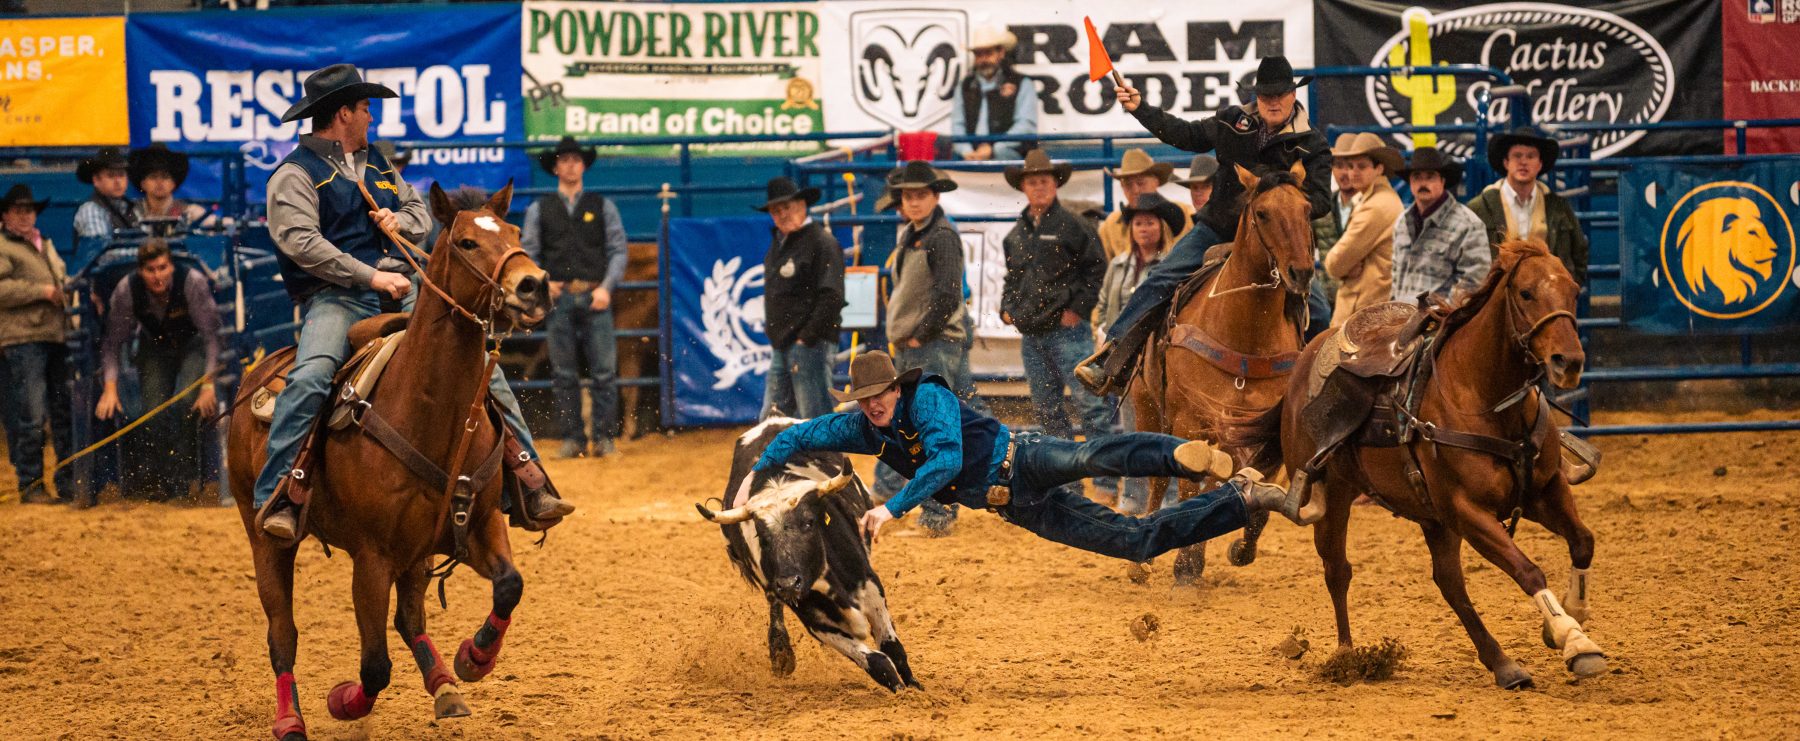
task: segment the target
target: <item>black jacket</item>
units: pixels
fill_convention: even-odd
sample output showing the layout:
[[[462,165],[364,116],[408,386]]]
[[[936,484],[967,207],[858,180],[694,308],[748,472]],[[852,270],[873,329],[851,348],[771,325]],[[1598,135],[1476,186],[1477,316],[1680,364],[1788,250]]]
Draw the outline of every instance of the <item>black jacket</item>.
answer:
[[[1257,139],[1262,120],[1255,114],[1254,104],[1226,108],[1209,118],[1189,122],[1145,103],[1132,112],[1142,125],[1160,140],[1181,149],[1197,153],[1214,151],[1220,167],[1212,198],[1196,218],[1211,226],[1225,241],[1233,240],[1242,206],[1244,189],[1233,167],[1239,164],[1259,176],[1272,170],[1288,170],[1296,162],[1305,163],[1305,193],[1312,206],[1310,219],[1317,219],[1330,213],[1330,147],[1324,135],[1308,126],[1305,109],[1296,103],[1294,121],[1259,147]]]
[[[1071,311],[1086,320],[1092,312],[1106,271],[1106,263],[1097,233],[1082,219],[1057,203],[1053,204],[1034,228],[1028,208],[1003,240],[1006,268],[1001,308],[1020,332],[1027,334],[1043,334],[1059,329],[1063,310]]]
[[[776,230],[765,260],[764,290],[765,328],[772,347],[785,350],[799,340],[809,344],[838,340],[845,294],[843,252],[832,234],[817,222],[809,222],[785,239]]]

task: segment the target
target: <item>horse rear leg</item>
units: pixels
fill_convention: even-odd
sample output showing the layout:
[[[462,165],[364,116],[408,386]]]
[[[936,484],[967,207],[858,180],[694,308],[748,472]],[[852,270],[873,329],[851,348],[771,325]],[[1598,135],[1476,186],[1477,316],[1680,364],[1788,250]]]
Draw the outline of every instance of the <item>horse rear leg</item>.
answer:
[[[1603,673],[1607,667],[1604,651],[1582,631],[1579,622],[1568,614],[1548,587],[1543,573],[1516,545],[1498,519],[1458,491],[1454,497],[1459,529],[1477,551],[1491,562],[1507,572],[1531,599],[1548,625],[1553,646],[1562,649],[1564,662],[1569,671],[1579,677],[1587,677]]]
[[[1203,576],[1206,563],[1205,542],[1179,548],[1176,552],[1173,567],[1174,585],[1179,586],[1191,586],[1199,584]],[[1178,501],[1187,501],[1200,493],[1200,486],[1198,482],[1183,480],[1178,483]]]
[[[1348,650],[1353,644],[1347,608],[1347,594],[1352,578],[1353,569],[1347,557],[1347,529],[1350,512],[1349,507],[1336,505],[1348,503],[1349,495],[1337,496],[1338,491],[1355,491],[1338,477],[1332,477],[1313,489],[1314,496],[1330,496],[1336,499],[1328,509],[1325,518],[1314,526],[1315,549],[1322,561],[1325,581],[1333,603],[1339,651]]]
[[[394,617],[394,629],[409,648],[422,675],[425,689],[434,699],[434,712],[437,718],[463,717],[471,713],[446,665],[427,632],[424,614],[424,598],[429,581],[426,562],[420,562],[404,572],[396,582],[397,604]]]
[[[330,691],[327,700],[328,710],[334,718],[345,721],[359,719],[369,714],[379,693],[387,687],[391,679],[391,661],[388,657],[384,627],[390,592],[393,586],[392,568],[383,557],[366,555],[355,562],[352,587],[361,648],[360,684],[348,681],[339,684]]]
[[[1421,522],[1420,524],[1431,553],[1433,569],[1433,578],[1442,595],[1464,626],[1477,651],[1481,663],[1493,673],[1496,685],[1505,689],[1532,687],[1533,681],[1531,675],[1505,654],[1493,636],[1486,628],[1468,596],[1462,569],[1461,549],[1462,538],[1451,529],[1435,522]]]
[[[1576,510],[1570,486],[1564,476],[1557,474],[1551,480],[1527,509],[1526,516],[1542,525],[1565,540],[1568,544],[1571,562],[1570,583],[1568,590],[1563,596],[1563,605],[1569,615],[1582,625],[1586,625],[1589,617],[1588,589],[1589,575],[1594,546],[1594,536],[1582,522]],[[1547,622],[1545,628],[1545,641],[1554,647]]]
[[[299,741],[306,738],[306,729],[297,698],[297,686],[293,672],[297,649],[297,631],[292,608],[295,549],[276,549],[254,525],[248,524],[259,596],[268,625],[267,641],[272,669],[276,677],[276,694],[277,706],[273,731],[278,741]]]
[[[461,644],[455,659],[456,676],[467,682],[479,681],[493,670],[514,610],[522,597],[523,579],[512,562],[505,521],[496,513],[486,518],[483,530],[470,536],[470,566],[492,583],[492,610],[474,636]]]

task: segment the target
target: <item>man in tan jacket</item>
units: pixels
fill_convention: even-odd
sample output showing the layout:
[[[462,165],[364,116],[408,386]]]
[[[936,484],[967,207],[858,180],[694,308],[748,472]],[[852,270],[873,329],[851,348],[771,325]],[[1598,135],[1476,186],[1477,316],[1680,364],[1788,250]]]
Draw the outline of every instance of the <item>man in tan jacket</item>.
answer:
[[[3,380],[11,409],[7,419],[10,457],[16,472],[22,503],[47,503],[55,501],[45,487],[43,459],[46,421],[50,426],[58,459],[71,453],[70,402],[67,381],[65,267],[54,246],[36,227],[37,216],[49,203],[35,200],[28,186],[15,185],[0,198],[0,353],[6,373]],[[55,475],[56,497],[65,502],[73,501],[72,471],[60,468]]]
[[[1108,261],[1130,250],[1132,246],[1131,232],[1128,219],[1123,216],[1123,205],[1137,203],[1142,195],[1157,192],[1160,187],[1170,182],[1174,169],[1172,164],[1155,162],[1143,149],[1131,149],[1124,153],[1120,167],[1108,173],[1119,182],[1123,194],[1118,207],[1103,221],[1098,230],[1105,256]],[[1187,233],[1192,224],[1193,210],[1185,204],[1176,203],[1184,215],[1181,228],[1166,235],[1165,244],[1172,245]]]
[[[1342,164],[1348,185],[1354,192],[1350,214],[1338,239],[1322,259],[1325,271],[1340,282],[1330,326],[1343,326],[1355,311],[1367,306],[1388,301],[1391,293],[1393,253],[1393,226],[1403,210],[1402,203],[1387,179],[1405,163],[1397,150],[1385,144],[1378,135],[1366,133],[1340,135],[1332,150],[1335,164]]]

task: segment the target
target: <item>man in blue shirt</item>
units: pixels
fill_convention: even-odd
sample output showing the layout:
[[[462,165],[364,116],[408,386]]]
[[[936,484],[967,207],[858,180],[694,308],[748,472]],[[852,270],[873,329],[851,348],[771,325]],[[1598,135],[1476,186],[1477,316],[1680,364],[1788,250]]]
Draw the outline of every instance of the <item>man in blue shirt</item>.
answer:
[[[992,27],[984,27],[976,30],[969,47],[973,60],[973,73],[960,80],[957,102],[952,109],[951,135],[958,138],[971,135],[1037,134],[1038,101],[1035,81],[1012,68],[1010,56],[1018,41],[1012,32]],[[1018,160],[1035,145],[1031,139],[973,144],[959,141],[952,146],[956,158],[966,160]]]
[[[889,355],[878,351],[861,355],[852,363],[850,392],[832,392],[841,402],[856,401],[859,411],[829,414],[785,430],[772,441],[753,469],[760,472],[776,468],[800,452],[822,450],[873,455],[911,479],[902,491],[864,514],[859,526],[872,543],[881,526],[928,499],[997,511],[1003,518],[1049,540],[1104,555],[1143,562],[1169,550],[1197,543],[1242,528],[1252,512],[1277,511],[1298,522],[1298,500],[1277,486],[1262,483],[1252,468],[1230,475],[1231,458],[1203,443],[1155,433],[1132,433],[1100,437],[1081,443],[1029,433],[1011,434],[1004,425],[958,401],[941,377],[923,374],[917,368],[898,375]],[[1068,484],[1096,475],[1121,476],[1229,477],[1223,486],[1146,517],[1127,517],[1083,497]]]

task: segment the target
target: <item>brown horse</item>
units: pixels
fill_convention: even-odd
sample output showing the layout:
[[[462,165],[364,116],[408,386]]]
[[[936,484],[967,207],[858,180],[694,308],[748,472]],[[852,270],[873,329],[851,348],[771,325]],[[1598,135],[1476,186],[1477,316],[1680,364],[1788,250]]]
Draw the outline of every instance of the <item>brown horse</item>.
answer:
[[[511,200],[510,184],[477,210],[458,211],[435,184],[430,193],[432,213],[444,227],[425,275],[429,288],[418,296],[406,333],[387,366],[380,388],[364,415],[379,415],[439,470],[448,469],[459,445],[469,452],[460,473],[467,476],[500,442],[489,416],[471,408],[488,383],[486,344],[490,328],[528,327],[542,320],[545,312],[545,274],[519,248],[519,228],[503,222]],[[455,551],[448,492],[424,481],[357,425],[319,436],[308,478],[313,484],[306,530],[320,541],[348,552],[354,560],[353,595],[361,645],[360,684],[346,681],[329,692],[328,707],[334,717],[347,721],[366,715],[391,678],[384,622],[391,592],[398,591],[393,625],[418,663],[440,719],[470,712],[426,630],[423,606],[430,556]],[[261,602],[269,625],[268,639],[278,698],[274,734],[283,741],[306,738],[293,675],[298,636],[292,609],[296,544],[278,544],[261,530],[251,501],[254,478],[266,459],[267,426],[240,412],[230,420],[229,463],[232,489],[249,538]],[[464,641],[455,661],[456,677],[474,682],[491,671],[524,583],[512,562],[505,518],[500,512],[501,476],[474,482],[467,527],[467,563],[493,584],[493,610],[472,641]],[[289,364],[268,361],[247,374],[239,394],[241,402]]]
[[[1557,442],[1557,426],[1544,400],[1542,378],[1565,390],[1577,386],[1585,358],[1574,319],[1578,287],[1560,262],[1539,241],[1503,244],[1485,284],[1448,312],[1434,341],[1418,357],[1423,386],[1414,385],[1417,410],[1411,439],[1393,447],[1367,447],[1353,434],[1326,461],[1303,515],[1323,516],[1313,534],[1334,606],[1340,652],[1352,645],[1346,601],[1352,570],[1346,555],[1346,532],[1354,498],[1366,492],[1396,514],[1419,523],[1432,555],[1434,581],[1475,644],[1480,660],[1502,688],[1530,686],[1532,675],[1507,656],[1483,625],[1465,590],[1460,548],[1466,538],[1479,554],[1510,575],[1543,615],[1545,643],[1561,650],[1568,670],[1583,678],[1606,670],[1604,654],[1579,626],[1587,619],[1587,571],[1593,554],[1593,537],[1577,515]],[[1239,429],[1247,444],[1278,442],[1290,470],[1300,471],[1317,450],[1303,413],[1320,350],[1342,327],[1316,337],[1302,356],[1281,413],[1265,415]],[[1518,513],[1567,540],[1573,569],[1566,609],[1547,588],[1544,573],[1519,550],[1502,518]]]
[[[1131,393],[1139,428],[1189,439],[1220,440],[1222,420],[1276,408],[1287,389],[1286,377],[1302,344],[1306,297],[1313,268],[1310,205],[1302,189],[1305,171],[1298,162],[1291,170],[1258,177],[1238,166],[1237,173],[1249,201],[1240,218],[1236,239],[1224,264],[1197,286],[1184,287],[1193,297],[1172,311],[1170,322],[1150,348]],[[1204,543],[1179,550],[1173,571],[1178,585],[1197,582],[1205,565]],[[1229,551],[1232,563],[1242,566],[1254,561],[1257,538],[1269,517],[1258,512]],[[1152,480],[1147,512],[1160,508],[1167,480]],[[1191,498],[1201,492],[1199,481],[1180,481],[1179,499]],[[1249,460],[1244,450],[1224,448],[1237,462]],[[1134,580],[1142,578],[1143,565],[1128,566]],[[1278,465],[1261,473],[1273,477]]]

